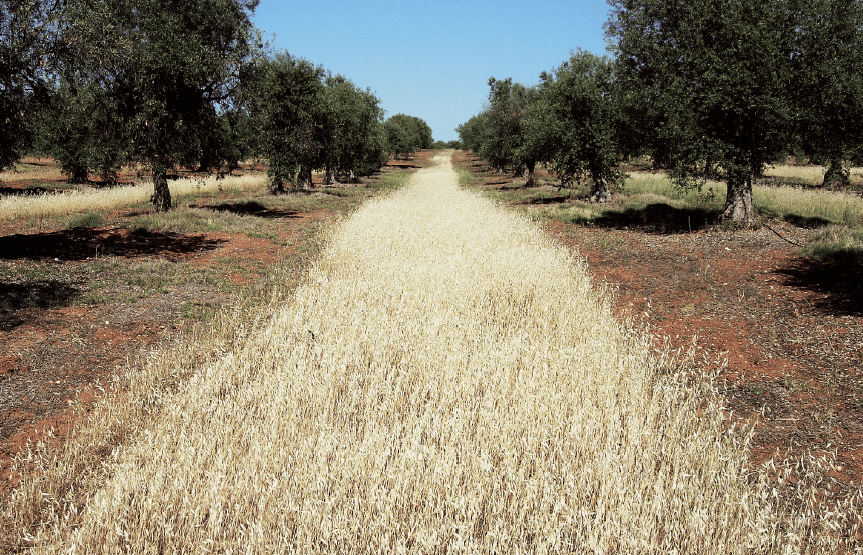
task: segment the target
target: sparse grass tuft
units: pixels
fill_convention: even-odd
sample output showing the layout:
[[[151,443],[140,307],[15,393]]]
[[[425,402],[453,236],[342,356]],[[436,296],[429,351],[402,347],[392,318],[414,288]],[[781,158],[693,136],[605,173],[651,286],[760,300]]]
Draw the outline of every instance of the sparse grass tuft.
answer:
[[[86,212],[86,213],[70,218],[66,227],[69,229],[79,227],[97,228],[107,225],[105,220],[101,213],[97,212]]]
[[[180,309],[180,313],[183,318],[204,322],[211,321],[215,316],[218,311],[218,304],[211,302],[185,302]]]
[[[844,264],[857,265],[863,267],[863,229],[859,228],[854,229],[841,226],[829,226],[812,237],[810,241],[803,249],[803,254],[831,262],[836,262]]]

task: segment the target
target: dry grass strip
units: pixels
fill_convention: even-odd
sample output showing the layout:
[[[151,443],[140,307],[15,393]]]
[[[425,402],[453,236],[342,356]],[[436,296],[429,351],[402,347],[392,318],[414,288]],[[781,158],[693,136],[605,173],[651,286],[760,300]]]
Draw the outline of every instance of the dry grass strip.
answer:
[[[124,185],[103,189],[94,189],[86,188],[64,192],[35,195],[14,195],[0,196],[0,221],[70,215],[90,211],[109,211],[148,202],[153,192],[152,184],[139,184],[137,185]],[[222,178],[211,176],[200,179],[182,179],[172,182],[169,186],[173,198],[177,199],[203,193],[213,193],[224,190],[245,191],[260,191],[265,189],[266,185],[265,177],[256,175],[250,176],[229,176]]]
[[[614,322],[605,295],[593,287],[580,261],[550,241],[536,224],[459,187],[447,157],[435,167],[419,171],[408,188],[365,205],[337,229],[304,285],[217,356],[189,373],[178,389],[160,388],[158,418],[115,451],[79,507],[56,494],[26,523],[35,553],[385,553],[783,553],[835,551],[860,518],[849,497],[832,512],[824,512],[804,480],[768,480],[768,471],[747,469],[746,435],[726,424],[712,383],[653,349],[646,333]],[[17,500],[20,508],[39,495],[26,480]],[[829,463],[811,459],[802,473],[820,477]],[[169,371],[170,359],[153,362]]]

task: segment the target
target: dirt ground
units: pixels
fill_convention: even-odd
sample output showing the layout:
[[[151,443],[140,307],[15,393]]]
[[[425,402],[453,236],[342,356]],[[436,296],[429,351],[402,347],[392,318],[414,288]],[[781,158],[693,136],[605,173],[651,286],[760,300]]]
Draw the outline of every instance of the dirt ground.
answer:
[[[692,232],[673,229],[659,233],[636,217],[592,226],[571,225],[548,219],[544,224],[552,235],[585,258],[592,277],[612,290],[618,317],[647,324],[659,343],[666,337],[672,348],[686,349],[696,339],[696,359],[704,369],[717,370],[720,385],[725,389],[728,413],[755,426],[751,456],[753,463],[811,452],[823,455],[835,454],[841,471],[832,475],[835,490],[859,486],[863,477],[863,276],[858,268],[832,265],[803,257],[790,241],[802,244],[816,231],[774,221],[755,231],[731,231],[707,225]],[[463,155],[454,157],[454,164],[474,172],[488,188],[514,187],[514,179],[497,174],[492,176],[475,158]]]

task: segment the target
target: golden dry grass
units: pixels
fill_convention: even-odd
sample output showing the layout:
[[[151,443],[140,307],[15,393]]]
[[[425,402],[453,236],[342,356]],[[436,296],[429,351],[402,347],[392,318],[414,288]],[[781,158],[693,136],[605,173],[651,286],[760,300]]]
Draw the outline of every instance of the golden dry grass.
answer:
[[[800,179],[805,181],[811,185],[820,185],[823,181],[827,167],[818,165],[796,166],[779,164],[767,168],[765,175],[769,177],[779,177]],[[863,183],[863,167],[851,167],[850,172],[851,182],[857,184]]]
[[[148,202],[153,192],[152,184],[118,186],[105,189],[81,189],[58,193],[0,197],[0,220],[10,221],[19,219],[40,218],[71,215],[89,211],[109,211]],[[169,184],[172,196],[175,200],[192,195],[223,190],[248,191],[259,191],[266,187],[265,177],[258,175],[248,176],[228,176],[218,180],[216,176],[211,176],[204,179],[180,179]]]
[[[606,296],[594,288],[580,260],[552,242],[536,224],[461,188],[445,156],[436,167],[419,171],[408,187],[384,199],[370,201],[334,231],[325,250],[295,294],[272,304],[272,314],[246,320],[239,334],[212,339],[219,347],[165,352],[126,377],[127,392],[95,413],[100,424],[82,432],[57,461],[34,452],[28,464],[48,474],[28,474],[7,512],[15,529],[26,528],[34,553],[272,553],[762,553],[831,552],[860,518],[847,499],[834,513],[821,512],[805,482],[772,482],[746,465],[746,434],[727,425],[711,381],[654,349],[647,333],[614,322]],[[99,450],[109,429],[130,436],[97,468],[74,463]],[[59,481],[84,473],[77,493]],[[828,463],[816,461],[804,474],[818,475]]]

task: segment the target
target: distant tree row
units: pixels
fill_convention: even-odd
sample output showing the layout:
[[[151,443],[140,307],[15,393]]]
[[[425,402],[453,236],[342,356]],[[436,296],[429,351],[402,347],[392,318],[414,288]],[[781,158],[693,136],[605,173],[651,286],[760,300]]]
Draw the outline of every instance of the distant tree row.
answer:
[[[591,198],[598,201],[608,200],[610,188],[624,179],[618,163],[626,156],[648,154],[657,168],[667,169],[678,184],[691,187],[706,179],[720,179],[728,185],[723,219],[749,226],[756,220],[752,203],[752,179],[763,174],[766,166],[793,151],[827,163],[825,184],[848,185],[850,161],[859,161],[863,152],[863,32],[863,1],[851,0],[609,0],[614,9],[606,30],[615,59],[579,51],[551,73],[542,72],[540,85],[530,87],[492,77],[486,109],[457,128],[463,145],[498,169],[524,174],[532,184],[535,165],[542,162],[565,184],[585,178],[592,180]]]
[[[460,140],[442,141],[438,140],[433,143],[431,149],[461,149],[463,148],[462,144]]]
[[[335,182],[338,176],[364,175],[385,164],[390,155],[406,156],[418,149],[431,147],[431,130],[421,119],[400,114],[385,121],[379,99],[368,89],[360,89],[344,77],[287,54],[268,55],[251,18],[258,0],[64,0],[5,0],[0,6],[0,169],[10,168],[26,153],[33,150],[54,156],[71,181],[86,181],[92,172],[106,181],[116,181],[120,167],[133,161],[152,171],[154,187],[153,204],[160,211],[172,207],[167,173],[180,167],[204,171],[230,172],[243,159],[261,155],[269,160],[268,181],[273,192],[283,191],[286,181],[309,187],[312,171],[324,171],[327,184]]]

